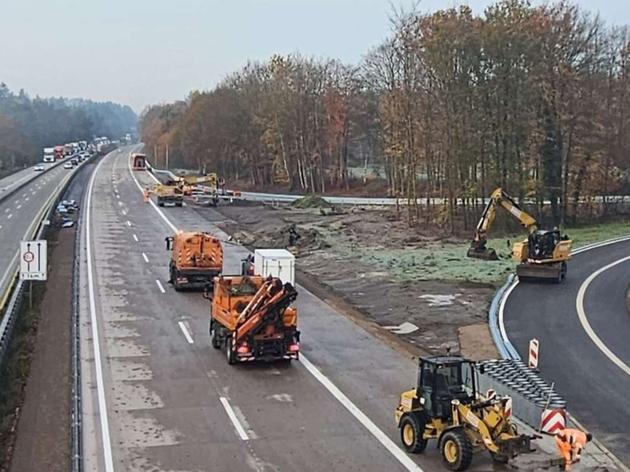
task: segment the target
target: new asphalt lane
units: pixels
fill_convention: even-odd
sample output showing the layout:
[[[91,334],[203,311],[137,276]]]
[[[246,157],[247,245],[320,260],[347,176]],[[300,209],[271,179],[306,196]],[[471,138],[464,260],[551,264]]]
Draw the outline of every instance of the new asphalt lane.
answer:
[[[630,253],[630,241],[625,241],[597,248],[574,255],[569,264],[568,278],[560,285],[551,284],[519,283],[506,301],[504,315],[507,336],[526,360],[529,340],[536,337],[540,342],[540,370],[547,382],[555,382],[557,391],[567,400],[569,411],[623,462],[630,463],[630,439],[628,435],[630,375],[622,366],[630,364],[630,317],[626,303],[626,293],[630,280],[630,261],[624,260]],[[591,277],[597,271],[618,261],[622,261],[605,269]]]

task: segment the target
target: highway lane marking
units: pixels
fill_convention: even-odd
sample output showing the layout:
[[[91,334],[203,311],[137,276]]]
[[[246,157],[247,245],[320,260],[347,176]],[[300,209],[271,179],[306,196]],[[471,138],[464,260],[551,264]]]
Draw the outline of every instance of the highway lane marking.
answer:
[[[128,215],[127,214],[126,210],[122,209],[124,210],[121,210],[122,215],[124,216]]]
[[[227,398],[225,397],[220,397],[219,399],[241,440],[245,441],[249,440],[247,433],[243,427],[238,419]]]
[[[131,223],[128,219],[126,222],[127,226],[131,227]]]
[[[134,234],[132,235],[134,240],[137,242],[139,242],[139,240],[136,234]]]
[[[29,201],[30,197],[26,196],[25,199],[25,201]]]
[[[146,254],[143,251],[142,256],[146,263],[149,263],[149,260]]]
[[[8,214],[7,219],[11,219],[12,218],[12,214]]]
[[[159,289],[162,293],[164,293],[166,292],[163,286],[160,281],[156,279],[156,283]]]
[[[186,339],[189,344],[193,344],[194,343],[193,339],[184,322],[180,321],[179,320],[178,324]]]
[[[8,208],[7,208],[5,209],[5,213],[7,213],[11,210]]]
[[[118,200],[118,205],[121,206],[123,206],[123,202],[119,201]]]
[[[418,465],[398,446],[368,417],[330,380],[313,364],[300,352],[300,363],[356,418],[408,471],[423,472],[423,469]]]
[[[91,214],[91,202],[94,183],[98,171],[104,160],[101,160],[94,171],[90,180],[86,205],[87,205],[86,222],[86,242],[89,303],[92,332],[92,338],[96,376],[98,405],[100,418],[102,443],[102,447],[106,472],[113,472],[114,468],[107,412],[107,402],[105,394],[101,356],[95,296],[94,279],[92,263],[91,244],[91,230],[90,226]]]
[[[17,210],[21,209],[22,206],[21,205],[17,205],[16,208]]]
[[[611,263],[599,269],[591,274],[580,286],[576,300],[576,308],[581,325],[586,333],[605,356],[629,376],[630,374],[630,367],[611,351],[608,347],[597,335],[591,326],[584,308],[584,300],[587,289],[594,279],[606,271],[622,263],[630,260],[630,256],[627,256]]]
[[[416,472],[425,472],[399,447],[371,420],[330,380],[313,364],[300,352],[300,362],[357,420],[385,447],[406,470]],[[247,437],[246,433],[238,421],[227,400],[221,397],[221,401],[235,426],[241,429],[244,436]],[[178,231],[177,227],[172,223],[155,203],[151,200],[150,202],[152,206],[175,233]],[[131,168],[130,161],[128,159],[128,169],[140,192],[144,191],[136,178]]]

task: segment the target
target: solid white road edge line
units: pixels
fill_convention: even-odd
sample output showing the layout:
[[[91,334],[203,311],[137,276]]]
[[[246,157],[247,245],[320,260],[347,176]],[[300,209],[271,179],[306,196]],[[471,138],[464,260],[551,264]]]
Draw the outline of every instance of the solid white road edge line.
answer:
[[[331,381],[313,364],[300,353],[300,362],[362,425],[409,471],[418,472],[425,472],[399,447],[371,420]],[[221,401],[236,427],[242,429],[227,400],[221,397]],[[157,205],[150,201],[152,206],[175,232],[179,231],[170,221]],[[142,187],[137,180],[128,161],[128,169],[140,192],[143,192]],[[243,429],[243,435],[247,436]]]
[[[86,219],[86,240],[89,304],[92,333],[92,338],[96,376],[98,404],[101,428],[102,440],[102,446],[106,472],[113,472],[114,468],[107,412],[107,403],[105,394],[98,327],[96,312],[94,281],[92,262],[91,245],[91,203],[94,181],[100,167],[105,160],[102,159],[94,170],[90,180],[86,205],[87,206]]]
[[[189,344],[193,344],[195,342],[194,341],[187,328],[183,321],[179,321],[178,324],[186,339]]]
[[[579,320],[585,332],[604,355],[628,375],[630,375],[630,367],[625,363],[610,350],[604,342],[600,339],[592,328],[588,320],[584,307],[584,299],[587,289],[594,279],[607,270],[629,260],[630,260],[630,255],[611,263],[599,269],[591,274],[580,286],[576,300],[576,308]]]
[[[163,286],[160,281],[156,279],[156,283],[158,287],[161,292],[161,293],[165,293],[166,292]]]
[[[239,421],[227,398],[223,397],[220,397],[220,401],[224,408],[235,429],[241,440],[247,441],[249,438],[245,430]]]
[[[300,362],[333,396],[363,425],[408,471],[422,472],[424,471],[371,420],[331,381],[314,365],[305,357],[303,353],[300,353]]]
[[[149,260],[146,254],[143,251],[142,256],[146,263],[149,263]]]
[[[175,234],[179,230],[175,227],[161,210],[153,201],[151,198],[148,203],[152,206],[162,219],[170,228]],[[145,192],[135,176],[131,167],[130,160],[128,160],[128,169],[131,176],[136,185],[141,193]],[[152,175],[151,173],[148,174]]]
[[[504,318],[504,310],[510,294],[519,283],[518,277],[515,277],[515,280],[511,287],[505,293],[499,307],[499,327],[504,340],[510,341],[505,327]],[[614,244],[630,240],[630,236],[623,236],[614,238],[600,242],[590,244],[577,249],[572,252],[573,255]]]

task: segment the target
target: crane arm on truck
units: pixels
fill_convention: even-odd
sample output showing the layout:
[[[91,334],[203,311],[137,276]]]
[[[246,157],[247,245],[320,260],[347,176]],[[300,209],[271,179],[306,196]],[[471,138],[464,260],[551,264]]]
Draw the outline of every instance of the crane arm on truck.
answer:
[[[238,317],[235,338],[236,342],[240,342],[244,338],[262,325],[275,321],[282,322],[282,315],[288,306],[295,301],[297,297],[297,293],[294,287],[289,283],[282,284],[281,280],[270,278],[263,284],[255,295]]]

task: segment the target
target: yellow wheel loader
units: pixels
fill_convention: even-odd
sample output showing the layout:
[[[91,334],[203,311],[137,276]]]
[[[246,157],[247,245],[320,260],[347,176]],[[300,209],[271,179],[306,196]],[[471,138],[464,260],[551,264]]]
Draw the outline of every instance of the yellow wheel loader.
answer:
[[[444,461],[449,469],[455,471],[463,471],[469,467],[476,451],[488,450],[495,462],[506,463],[520,453],[531,452],[531,441],[534,437],[518,433],[516,426],[512,423],[506,409],[507,398],[484,398],[477,391],[476,366],[474,362],[458,356],[447,355],[420,359],[417,388],[401,393],[399,404],[395,412],[395,418],[400,431],[401,442],[406,450],[411,453],[423,453],[429,440],[436,440]]]
[[[467,254],[468,257],[489,260],[499,260],[495,250],[487,247],[487,236],[496,216],[498,206],[502,207],[519,221],[528,232],[527,239],[515,243],[512,248],[512,259],[519,263],[517,267],[517,274],[521,281],[544,279],[550,279],[559,283],[565,279],[567,272],[567,262],[570,258],[572,241],[566,236],[561,236],[559,229],[547,230],[540,230],[535,219],[519,207],[513,199],[502,188],[497,188],[492,194],[484,209],[477,225],[474,237]]]

